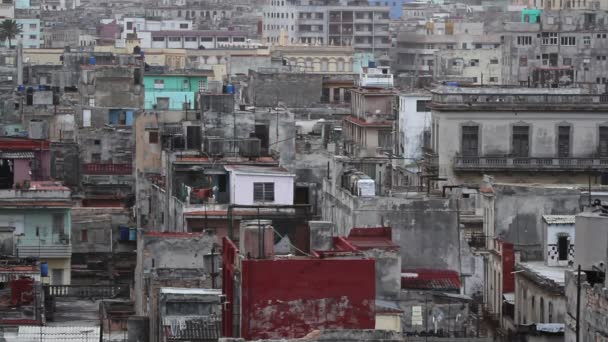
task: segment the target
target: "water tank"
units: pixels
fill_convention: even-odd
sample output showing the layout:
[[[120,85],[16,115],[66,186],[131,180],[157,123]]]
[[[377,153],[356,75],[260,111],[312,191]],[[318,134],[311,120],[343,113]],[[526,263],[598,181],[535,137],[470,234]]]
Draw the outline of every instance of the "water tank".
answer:
[[[254,220],[246,221],[241,221],[239,233],[240,237],[239,241],[240,251],[249,257],[257,259],[271,258],[274,254],[274,229],[270,220]]]
[[[229,94],[235,94],[235,89],[234,85],[230,84],[229,83],[226,87],[226,93]]]
[[[19,85],[17,89],[19,91],[25,91],[26,87],[23,85]]]
[[[48,271],[49,271],[47,262],[42,262],[40,265],[41,277],[48,277]]]
[[[133,227],[132,227],[130,228],[129,229],[129,235],[128,240],[131,241],[136,241],[137,235],[137,228]]]
[[[457,82],[453,82],[454,81],[450,82],[446,82],[446,85],[449,86],[453,86],[458,87],[459,85],[459,83]]]
[[[125,226],[119,226],[119,237],[120,241],[128,241],[129,239],[129,227]]]
[[[96,57],[94,56],[90,56],[89,59],[89,64],[92,65],[96,65]]]

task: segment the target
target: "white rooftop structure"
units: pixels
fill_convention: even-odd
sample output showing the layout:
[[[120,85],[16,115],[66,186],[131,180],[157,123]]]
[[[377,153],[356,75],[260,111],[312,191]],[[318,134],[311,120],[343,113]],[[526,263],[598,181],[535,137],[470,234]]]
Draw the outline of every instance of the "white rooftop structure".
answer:
[[[377,67],[373,64],[367,67],[362,67],[359,76],[359,86],[363,87],[384,88],[392,88],[394,85],[394,80],[389,67],[379,66]]]

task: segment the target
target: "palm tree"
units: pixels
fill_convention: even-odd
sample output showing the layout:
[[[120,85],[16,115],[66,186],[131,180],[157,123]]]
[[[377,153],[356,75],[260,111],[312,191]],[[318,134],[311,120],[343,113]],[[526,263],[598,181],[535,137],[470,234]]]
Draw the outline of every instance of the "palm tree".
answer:
[[[18,35],[22,33],[21,25],[19,25],[15,20],[7,19],[0,23],[0,36],[3,40],[8,39],[8,43],[9,49],[12,45],[12,40]]]

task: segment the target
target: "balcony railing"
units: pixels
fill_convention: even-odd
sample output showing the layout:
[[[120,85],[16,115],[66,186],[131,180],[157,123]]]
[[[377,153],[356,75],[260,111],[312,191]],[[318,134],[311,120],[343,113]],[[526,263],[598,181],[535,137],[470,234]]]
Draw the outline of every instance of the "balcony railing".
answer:
[[[45,287],[45,294],[48,296],[74,298],[87,298],[108,299],[120,297],[129,297],[129,287],[126,285],[50,285]]]
[[[71,257],[72,252],[72,248],[71,244],[67,244],[45,245],[39,245],[35,243],[29,244],[17,244],[17,254],[19,258],[29,257],[52,258],[67,258]]]
[[[132,174],[132,164],[120,164],[98,163],[88,163],[83,165],[83,173],[91,175],[128,175]]]
[[[589,157],[577,158],[528,157],[459,157],[454,157],[453,169],[459,171],[498,171],[502,170],[521,171],[538,171],[542,170],[553,171],[574,171],[597,170],[608,169],[608,158]]]

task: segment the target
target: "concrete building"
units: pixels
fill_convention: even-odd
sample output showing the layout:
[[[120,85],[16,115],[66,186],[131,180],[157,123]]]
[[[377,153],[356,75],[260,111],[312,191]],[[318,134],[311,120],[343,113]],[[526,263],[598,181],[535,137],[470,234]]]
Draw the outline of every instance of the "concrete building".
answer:
[[[208,49],[223,48],[233,46],[238,46],[238,44],[246,45],[247,33],[240,31],[207,31],[187,30],[179,31],[175,30],[171,31],[167,30],[162,31],[140,32],[136,33],[141,39],[141,43],[140,47],[146,49],[146,48],[197,49]]]
[[[144,108],[147,110],[193,110],[197,109],[197,99],[198,93],[207,89],[207,79],[210,75],[201,71],[196,73],[192,72],[164,72],[160,69],[159,72],[150,71],[146,72],[143,78],[143,83],[145,90],[145,95]]]
[[[355,88],[350,91],[352,114],[344,119],[343,129],[345,142],[345,152],[349,155],[356,157],[367,157],[384,156],[385,152],[392,152],[393,146],[393,122],[395,118],[396,93],[393,87],[393,76],[387,68],[378,68],[371,67],[364,68],[359,77],[359,87]]]
[[[0,224],[2,228],[2,242],[3,254],[15,256],[19,258],[36,258],[41,262],[45,262],[48,266],[50,278],[47,280],[53,285],[70,285],[71,259],[72,250],[70,241],[71,229],[71,218],[70,211],[73,206],[70,189],[57,182],[45,181],[30,181],[25,188],[17,188],[0,190],[2,199],[0,205]]]
[[[347,5],[342,5],[337,1],[328,2],[321,5],[305,0],[289,0],[285,1],[267,0],[263,9],[262,36],[268,43],[283,45],[299,43],[304,43],[312,45],[351,46],[357,51],[373,52],[377,56],[386,55],[391,45],[388,26],[390,20],[388,7],[368,6],[358,6],[354,0]]]
[[[286,46],[272,46],[273,57],[281,58],[283,65],[287,67],[290,71],[295,71],[309,73],[338,73],[342,72],[346,73],[350,73],[354,72],[353,66],[354,62],[354,51],[352,47],[348,46],[314,46],[292,45]]]
[[[11,1],[3,1],[0,5],[0,19],[11,19],[15,18],[15,6],[13,2]]]
[[[501,43],[500,35],[486,32],[483,22],[455,22],[447,19],[429,20],[422,19],[427,23],[399,32],[396,39],[396,46],[392,52],[392,61],[391,66],[394,73],[410,76],[410,81],[407,82],[410,87],[421,87],[429,83],[434,76],[443,77],[451,73],[464,74],[477,78],[474,83],[481,84],[481,73],[485,74],[484,84],[490,83],[490,77],[498,84],[498,80],[493,79],[502,75],[497,70],[500,66],[500,59],[496,60],[495,56]]]
[[[606,293],[605,265],[608,252],[607,218],[605,215],[608,211],[605,206],[595,206],[592,211],[582,213],[576,216],[577,249],[575,255],[575,265],[581,265],[581,277],[579,282],[576,268],[566,272],[566,295],[567,299],[565,321],[565,342],[585,341],[601,339],[608,334],[608,329],[603,322],[606,316],[606,308],[608,304],[608,297]],[[580,324],[579,337],[576,336],[576,324],[578,318]],[[576,294],[580,285],[580,297]],[[580,302],[580,312],[576,310]]]
[[[503,68],[502,63],[502,50],[499,48],[477,50],[463,49],[443,50],[437,51],[433,65],[433,77],[434,81],[439,82],[453,81],[470,84],[481,85],[499,85],[503,84],[502,75]]]
[[[566,10],[562,11],[543,11],[536,22],[505,22],[504,31],[503,54],[503,84],[553,88],[574,86],[587,88],[593,91],[604,92],[608,77],[604,70],[607,62],[605,57],[608,53],[608,44],[604,38],[608,33],[608,27],[604,24],[607,15],[602,11],[591,13],[575,10]],[[547,2],[550,6],[559,2]]]
[[[431,130],[431,110],[428,105],[431,99],[430,93],[421,93],[403,93],[398,95],[398,113],[394,125],[394,145],[392,153],[400,157],[394,163],[395,176],[393,176],[395,185],[400,186],[414,185],[419,184],[419,173],[421,169],[422,160],[434,158],[426,152],[430,144]]]
[[[398,20],[402,18],[402,12],[403,6],[406,1],[402,0],[391,1],[375,0],[369,0],[370,7],[371,6],[381,6],[390,7],[390,19],[394,20]]]
[[[44,41],[42,34],[42,30],[41,23],[40,19],[25,19],[19,18],[15,20],[21,27],[22,31],[21,35],[23,47],[26,48],[39,48],[43,45]]]
[[[606,181],[601,177],[594,178],[606,170],[606,155],[604,146],[608,146],[608,129],[602,126],[605,120],[602,110],[605,106],[599,95],[586,94],[578,88],[565,90],[487,87],[483,88],[468,88],[444,86],[432,91],[433,97],[430,105],[433,111],[431,147],[438,156],[439,175],[459,184],[465,182],[480,183],[482,174],[491,174],[497,182],[522,182],[557,183],[562,182],[587,184],[589,174],[595,177],[591,180],[598,184]],[[574,115],[578,120],[572,121]],[[577,175],[570,174],[576,170]]]

